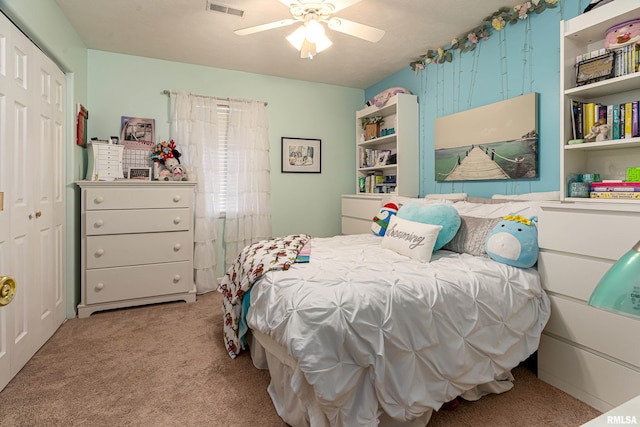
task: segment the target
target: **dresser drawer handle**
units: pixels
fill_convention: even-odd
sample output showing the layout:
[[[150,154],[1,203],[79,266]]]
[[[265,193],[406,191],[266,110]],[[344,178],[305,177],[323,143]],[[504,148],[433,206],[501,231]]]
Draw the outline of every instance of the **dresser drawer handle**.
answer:
[[[176,195],[173,197],[173,201],[177,203],[177,202],[181,201],[181,196],[177,195]]]
[[[175,219],[174,217],[173,223],[177,225],[181,222],[181,218],[180,217],[176,217]]]
[[[99,249],[95,251],[95,256],[97,257],[101,257],[105,253],[104,249]]]
[[[173,247],[173,249],[176,253],[177,252],[181,249],[181,244],[177,243],[179,244],[175,244]]]
[[[178,275],[175,275],[173,279],[174,283],[178,283],[181,279],[181,276],[177,274]]]
[[[94,201],[95,204],[101,204],[104,200],[105,199],[101,196],[99,196],[95,198]]]
[[[102,220],[98,220],[94,222],[94,226],[95,228],[99,228],[103,226],[104,225],[104,221]]]
[[[99,283],[95,286],[95,290],[98,291],[102,290],[104,288],[104,284],[103,283]]]

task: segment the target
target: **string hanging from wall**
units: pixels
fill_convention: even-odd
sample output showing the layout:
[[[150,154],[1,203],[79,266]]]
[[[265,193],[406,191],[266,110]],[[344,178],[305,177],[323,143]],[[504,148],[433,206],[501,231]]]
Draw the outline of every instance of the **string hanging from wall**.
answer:
[[[472,104],[473,92],[475,88],[476,81],[479,62],[481,50],[481,45],[475,49],[473,54],[472,67],[471,65],[470,75],[469,92],[467,100],[467,109],[471,108]]]
[[[500,59],[499,61],[500,65],[500,69],[501,89],[502,100],[506,100],[508,97],[508,60],[507,31],[504,30],[499,33],[499,51]]]

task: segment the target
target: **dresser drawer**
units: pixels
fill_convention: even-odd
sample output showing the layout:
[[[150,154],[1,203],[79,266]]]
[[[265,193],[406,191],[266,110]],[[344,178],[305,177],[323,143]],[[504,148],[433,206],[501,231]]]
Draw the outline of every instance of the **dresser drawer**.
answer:
[[[553,295],[549,295],[551,303],[551,316],[545,328],[545,332],[550,333],[569,341],[578,343],[582,346],[617,359],[635,367],[640,371],[640,354],[636,337],[640,336],[640,320],[592,307],[586,304]]]
[[[540,275],[542,285],[545,290],[564,295],[587,302],[600,279],[615,262],[611,260],[605,260],[558,252],[540,251],[538,259],[538,271]]]
[[[175,188],[177,187],[163,188],[159,185],[154,188],[151,187],[142,189],[138,188],[86,188],[83,199],[84,203],[84,208],[88,211],[92,210],[115,209],[144,209],[167,208],[187,208],[192,206],[193,192],[193,187],[183,188]]]
[[[85,235],[96,235],[174,231],[190,230],[191,212],[190,208],[182,208],[180,209],[131,210],[95,210],[86,212],[85,224],[86,228]]]
[[[539,218],[539,244],[540,248],[614,260],[618,259],[638,242],[638,235],[636,231],[640,229],[640,213],[631,211],[596,209],[591,209],[575,207],[553,207],[543,206]]]
[[[127,234],[86,236],[86,268],[90,269],[108,267],[134,265],[150,263],[158,263],[188,260],[192,258],[193,246],[192,231],[179,231],[181,232],[163,233]]]
[[[343,197],[341,208],[343,216],[362,219],[371,221],[375,215],[379,212],[382,205],[382,197],[366,197]]]
[[[148,265],[86,270],[86,304],[92,304],[124,300],[177,293],[189,292],[193,286],[192,273],[192,263],[186,260],[185,262],[167,263]]]

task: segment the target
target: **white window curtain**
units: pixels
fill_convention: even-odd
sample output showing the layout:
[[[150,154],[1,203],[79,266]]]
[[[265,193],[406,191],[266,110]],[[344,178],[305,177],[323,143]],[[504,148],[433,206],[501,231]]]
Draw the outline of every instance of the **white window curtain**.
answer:
[[[225,270],[235,259],[240,250],[250,243],[271,237],[270,171],[267,115],[264,103],[255,101],[221,100],[217,98],[195,95],[184,92],[171,92],[171,136],[182,151],[182,162],[193,171],[197,181],[195,202],[194,253],[194,264],[196,289],[199,294],[217,289],[217,269],[218,249],[225,248]],[[223,242],[218,241],[219,220],[225,220]]]

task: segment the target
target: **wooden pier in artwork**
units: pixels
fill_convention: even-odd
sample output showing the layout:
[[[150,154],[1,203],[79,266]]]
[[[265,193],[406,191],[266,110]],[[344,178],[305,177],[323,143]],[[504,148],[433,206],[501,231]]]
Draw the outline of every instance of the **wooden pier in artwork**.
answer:
[[[498,164],[480,147],[476,145],[460,163],[445,179],[445,181],[474,180],[501,179],[508,179],[510,178]]]

